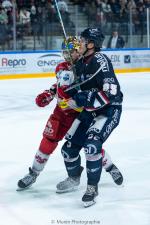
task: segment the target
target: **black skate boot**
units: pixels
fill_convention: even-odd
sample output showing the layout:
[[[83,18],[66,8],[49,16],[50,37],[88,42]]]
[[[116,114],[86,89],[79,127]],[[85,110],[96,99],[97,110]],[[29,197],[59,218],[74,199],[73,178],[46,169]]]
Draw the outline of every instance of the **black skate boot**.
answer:
[[[87,185],[87,189],[85,193],[82,198],[83,204],[84,202],[84,207],[88,207],[96,203],[95,200],[95,199],[98,194],[98,188],[97,184],[96,186],[91,185]]]
[[[84,168],[82,167],[80,167],[80,171],[79,176],[73,177],[68,177],[63,181],[57,184],[56,189],[57,187],[56,193],[63,193],[70,192],[76,190],[80,183],[80,180],[81,174]]]
[[[32,186],[32,184],[36,182],[36,177],[37,179],[38,174],[30,168],[29,169],[29,175],[28,173],[25,177],[18,181],[18,187],[17,191],[25,190],[26,189]]]
[[[121,173],[117,167],[113,164],[108,168],[107,167],[106,172],[110,173],[110,174],[112,177],[114,181],[117,185],[121,185],[123,182],[123,177]]]

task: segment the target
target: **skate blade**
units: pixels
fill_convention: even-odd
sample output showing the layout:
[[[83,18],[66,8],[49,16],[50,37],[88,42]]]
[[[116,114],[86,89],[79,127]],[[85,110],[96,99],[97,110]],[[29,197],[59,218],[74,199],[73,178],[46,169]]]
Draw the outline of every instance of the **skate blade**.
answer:
[[[93,199],[93,201],[85,202],[83,202],[85,208],[89,207],[95,204],[96,203]]]
[[[24,188],[21,188],[19,187],[15,190],[19,192],[21,191],[24,191],[30,188],[32,185],[29,186]]]
[[[123,178],[121,181],[120,179],[118,183],[118,180],[114,180],[114,182],[117,186],[121,186],[123,183]]]
[[[123,186],[124,185],[122,181],[122,183],[116,183],[116,182],[114,183],[118,186]]]
[[[66,190],[61,190],[57,189],[56,192],[57,193],[59,194],[72,192],[76,190],[77,190],[78,187],[74,187]]]

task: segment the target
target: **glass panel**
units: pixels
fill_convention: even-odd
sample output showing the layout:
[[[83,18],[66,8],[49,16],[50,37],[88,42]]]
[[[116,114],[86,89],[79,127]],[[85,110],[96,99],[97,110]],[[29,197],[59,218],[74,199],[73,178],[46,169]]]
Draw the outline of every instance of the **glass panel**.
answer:
[[[113,31],[117,31],[120,36],[124,39],[126,48],[144,48],[149,46],[149,13],[149,0],[139,0],[131,0],[127,1],[123,0],[95,0],[80,1],[66,0],[64,5],[59,2],[59,7],[64,25],[67,36],[72,35],[79,35],[82,30],[88,27],[101,27],[105,36],[104,47],[107,48],[109,39],[111,36]],[[63,39],[63,32],[53,0],[41,0],[43,1],[36,0],[32,1],[30,0],[14,1],[12,0],[9,6],[2,5],[0,8],[0,50],[5,51],[19,50],[23,51],[32,50],[57,50],[61,48],[61,43]],[[74,2],[77,2],[81,4],[75,4]]]

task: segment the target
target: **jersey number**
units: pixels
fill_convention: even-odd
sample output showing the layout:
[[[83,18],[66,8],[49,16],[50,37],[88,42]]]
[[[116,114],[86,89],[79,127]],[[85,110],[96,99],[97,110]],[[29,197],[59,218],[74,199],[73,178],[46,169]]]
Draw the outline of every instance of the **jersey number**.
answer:
[[[117,85],[113,84],[105,83],[103,86],[103,91],[108,92],[113,95],[116,95],[117,93]]]

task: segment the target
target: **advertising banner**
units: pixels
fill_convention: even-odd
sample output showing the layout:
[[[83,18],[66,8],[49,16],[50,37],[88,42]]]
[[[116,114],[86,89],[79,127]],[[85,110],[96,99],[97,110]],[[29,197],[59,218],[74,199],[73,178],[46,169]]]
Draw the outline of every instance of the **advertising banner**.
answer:
[[[57,65],[59,63],[64,60],[60,51],[53,51],[49,52],[43,52],[21,53],[1,54],[0,55],[0,78],[16,78],[23,77],[21,78],[28,77],[41,77],[54,76],[55,74],[54,72]]]
[[[55,76],[54,72],[57,64],[64,60],[61,51],[41,51],[37,52],[27,52],[21,53],[23,52],[0,53],[0,79],[18,78],[39,77],[46,77]],[[111,60],[115,70],[115,72],[121,73],[134,72],[141,72],[150,71],[150,49],[123,49],[119,50],[104,50],[103,53],[107,55]]]
[[[143,72],[150,71],[150,49],[146,49],[142,50],[121,50],[107,51],[109,50],[102,52],[104,53],[110,58],[117,73],[118,72]]]

